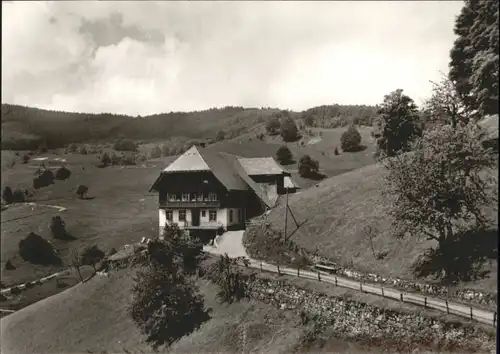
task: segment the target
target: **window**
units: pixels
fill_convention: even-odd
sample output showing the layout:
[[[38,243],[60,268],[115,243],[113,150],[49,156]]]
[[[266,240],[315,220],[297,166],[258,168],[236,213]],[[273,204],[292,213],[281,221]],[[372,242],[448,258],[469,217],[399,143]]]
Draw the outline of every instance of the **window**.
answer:
[[[173,211],[171,210],[166,210],[166,220],[171,221],[173,220]]]
[[[186,211],[185,209],[181,209],[180,211],[179,209],[179,221],[186,221]]]
[[[176,199],[176,194],[167,194],[167,199],[170,201],[176,201],[177,197]]]
[[[190,197],[189,193],[182,193],[182,201],[189,201],[189,197]]]
[[[210,192],[208,196],[209,201],[217,201],[217,194],[213,192]]]
[[[206,217],[206,210],[201,210],[201,215],[202,217]]]
[[[213,209],[212,209],[210,210],[209,211],[209,221],[216,221],[217,219],[217,210]]]
[[[196,200],[200,201],[203,201],[203,193],[200,192],[198,195],[198,199]]]
[[[229,222],[232,223],[233,221],[233,210],[229,210]]]

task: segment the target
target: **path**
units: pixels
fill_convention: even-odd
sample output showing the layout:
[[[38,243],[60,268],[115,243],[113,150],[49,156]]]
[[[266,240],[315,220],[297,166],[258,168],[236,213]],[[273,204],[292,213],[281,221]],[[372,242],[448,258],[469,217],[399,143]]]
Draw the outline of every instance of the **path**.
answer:
[[[479,322],[491,325],[496,326],[496,312],[486,310],[454,302],[428,296],[400,291],[396,289],[373,284],[364,283],[344,277],[332,275],[324,272],[317,272],[302,270],[286,267],[279,267],[249,257],[243,245],[243,235],[244,231],[231,231],[225,233],[217,238],[213,246],[205,246],[203,251],[218,255],[226,253],[232,258],[239,257],[244,257],[250,259],[250,267],[276,273],[302,277],[318,281],[323,281],[343,287],[401,301],[407,302],[421,306],[432,308],[440,311],[450,313],[464,317],[473,319]]]

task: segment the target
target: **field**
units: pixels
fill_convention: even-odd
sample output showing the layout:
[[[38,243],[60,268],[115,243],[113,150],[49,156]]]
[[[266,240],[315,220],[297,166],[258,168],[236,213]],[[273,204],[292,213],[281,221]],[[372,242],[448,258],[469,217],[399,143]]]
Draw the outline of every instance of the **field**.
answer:
[[[294,242],[309,251],[317,253],[345,266],[367,272],[407,279],[434,282],[440,274],[439,259],[432,259],[424,262],[422,258],[426,251],[437,245],[435,241],[410,237],[399,239],[393,236],[390,229],[391,221],[387,214],[391,202],[381,195],[381,185],[385,171],[380,165],[374,164],[322,181],[317,187],[313,187],[289,198],[289,204],[299,223],[305,222],[298,230],[289,216],[288,221],[288,232],[297,231],[290,237]],[[497,248],[498,238],[497,229],[498,221],[496,204],[486,211],[493,221],[492,232],[461,239],[457,242],[454,267],[459,286],[475,288],[492,292],[497,291]],[[284,210],[282,205],[272,211],[267,219],[273,227],[282,230],[284,226]],[[386,254],[381,260],[376,258],[371,248],[370,235],[375,253]],[[416,263],[422,265],[419,272],[415,270]]]

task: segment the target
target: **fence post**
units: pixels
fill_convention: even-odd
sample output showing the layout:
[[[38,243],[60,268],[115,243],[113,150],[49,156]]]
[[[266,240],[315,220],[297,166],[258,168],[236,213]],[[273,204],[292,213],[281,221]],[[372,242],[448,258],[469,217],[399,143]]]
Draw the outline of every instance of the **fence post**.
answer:
[[[385,297],[384,293],[384,289],[382,285],[381,287],[382,295],[382,297]]]
[[[360,291],[363,292],[362,285],[361,281],[360,284]]]
[[[448,300],[447,299],[445,300],[447,312],[449,314],[450,313],[449,310]]]
[[[300,268],[297,268],[297,277],[300,277]]]
[[[337,286],[338,285],[337,278],[336,276],[335,278],[335,286]]]
[[[470,318],[473,319],[473,314],[472,305],[470,308]]]
[[[319,272],[317,273],[318,277],[318,281],[321,281],[320,273]]]
[[[401,302],[404,302],[403,297],[403,293],[400,293],[400,298]]]
[[[424,308],[428,307],[427,306],[427,297],[425,297],[424,300]]]
[[[277,265],[277,270],[279,276],[280,274],[280,270],[279,265]]]
[[[262,262],[260,262],[260,271],[262,272],[263,271],[262,266]]]

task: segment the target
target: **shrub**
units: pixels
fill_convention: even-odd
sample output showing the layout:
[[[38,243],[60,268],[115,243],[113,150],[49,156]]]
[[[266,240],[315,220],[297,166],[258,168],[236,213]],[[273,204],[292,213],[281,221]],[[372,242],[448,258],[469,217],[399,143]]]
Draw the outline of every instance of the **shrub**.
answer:
[[[298,166],[299,175],[306,178],[308,177],[312,177],[318,174],[319,170],[319,163],[308,155],[304,155],[299,161]]]
[[[296,141],[299,138],[298,129],[293,119],[289,117],[287,117],[282,119],[280,126],[280,134],[283,140],[286,142]]]
[[[23,164],[27,164],[29,161],[30,160],[30,156],[28,154],[24,154],[22,158],[22,162]]]
[[[120,139],[115,142],[114,146],[114,150],[119,151],[130,151],[134,152],[137,151],[137,146],[135,142],[133,140],[125,138],[126,139]]]
[[[124,165],[136,165],[136,158],[134,156],[130,155],[126,155],[126,156],[121,157],[120,162]]]
[[[155,146],[150,152],[150,158],[152,159],[156,158],[160,158],[162,155],[162,151],[160,147],[159,146]]]
[[[337,147],[335,147],[334,151],[334,155],[337,156],[339,155],[339,152]]]
[[[33,182],[33,188],[36,189],[42,188],[48,186],[52,184],[54,184],[54,173],[50,170],[46,169],[48,170],[42,170],[39,175],[39,176],[34,179]]]
[[[231,303],[248,296],[248,286],[245,280],[245,278],[238,266],[239,262],[248,267],[249,261],[242,257],[234,259],[229,258],[227,254],[220,256],[218,260],[210,269],[208,273],[209,279],[219,286],[219,291],[217,295],[221,302]]]
[[[96,270],[95,264],[101,260],[105,257],[105,253],[101,250],[99,249],[97,245],[93,245],[85,247],[81,253],[81,264],[84,265],[91,265],[94,269],[95,272]]]
[[[12,190],[9,186],[5,186],[3,189],[2,194],[2,200],[7,204],[11,204],[13,201],[13,194]]]
[[[12,263],[12,262],[9,258],[5,264],[5,269],[8,270],[15,270],[16,268]]]
[[[105,153],[101,155],[101,165],[105,167],[110,165],[112,161],[108,153],[107,152],[103,152]]]
[[[88,152],[86,147],[87,146],[83,145],[79,147],[79,153],[83,155],[87,155]]]
[[[65,227],[65,223],[60,216],[55,216],[51,218],[50,229],[53,237],[57,239],[67,239],[69,235],[68,234]]]
[[[351,125],[341,136],[341,147],[343,151],[347,152],[351,152],[356,151],[359,149],[361,141],[361,136],[359,132],[354,125]]]
[[[79,199],[83,199],[87,193],[89,188],[87,186],[83,185],[78,185],[77,187],[76,194],[81,198]]]
[[[12,202],[15,203],[21,203],[25,202],[26,198],[26,192],[20,189],[17,189],[13,192],[12,197]]]
[[[221,141],[225,139],[226,137],[226,133],[222,130],[218,132],[216,136],[216,141]]]
[[[280,132],[279,131],[281,125],[279,120],[278,117],[274,116],[272,116],[266,125],[266,130],[269,135],[276,135]]]
[[[73,143],[69,145],[67,149],[68,151],[68,152],[72,153],[76,153],[78,149],[78,146],[75,144]]]
[[[279,147],[276,153],[276,157],[279,163],[283,165],[285,165],[293,162],[293,156],[290,150],[286,145]]]
[[[62,167],[56,171],[55,178],[58,180],[65,180],[70,178],[71,173],[68,168]]]
[[[52,244],[35,233],[31,232],[26,238],[22,239],[19,243],[19,253],[22,259],[29,262],[34,264],[47,265],[61,265],[62,262]]]

